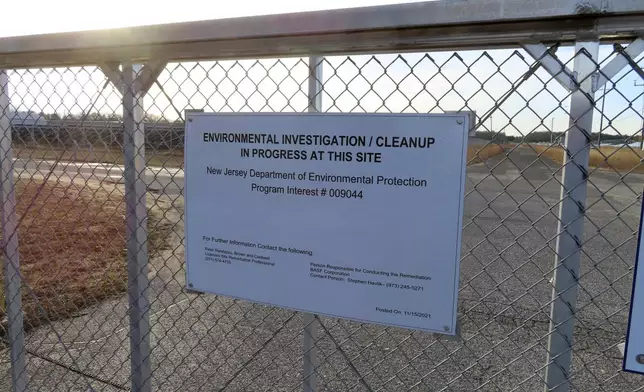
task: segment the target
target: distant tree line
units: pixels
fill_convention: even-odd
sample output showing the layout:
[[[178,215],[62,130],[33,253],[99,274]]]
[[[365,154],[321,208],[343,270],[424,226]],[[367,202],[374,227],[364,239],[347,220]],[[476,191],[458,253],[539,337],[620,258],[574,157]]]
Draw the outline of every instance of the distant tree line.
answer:
[[[500,143],[516,143],[520,142],[537,143],[563,142],[565,134],[560,132],[538,131],[530,132],[524,135],[507,135],[503,132],[485,131],[476,131],[476,137],[483,140],[488,140]],[[47,120],[60,121],[73,121],[77,122],[82,120],[89,121],[123,121],[123,116],[119,113],[104,113],[92,112],[88,114],[82,113],[69,113],[62,116],[56,113],[40,113],[40,115]],[[636,142],[641,140],[641,135],[634,136],[610,134],[605,133],[601,135],[601,144],[620,144]],[[182,120],[178,119],[172,121],[166,118],[162,115],[146,114],[144,118],[144,122],[165,123],[182,123]],[[600,135],[597,133],[592,133],[592,142],[597,143]]]
[[[524,135],[507,135],[503,132],[481,131],[476,131],[476,137],[480,139],[494,141],[498,143],[514,143],[519,142],[538,143],[561,142],[565,137],[565,133],[558,132],[538,131],[528,133]],[[601,136],[601,144],[619,144],[636,142],[641,140],[641,136],[635,136],[611,134],[602,133]],[[600,137],[599,133],[592,133],[591,139],[596,143]]]
[[[48,120],[59,121],[78,121],[82,120],[91,121],[123,121],[123,116],[119,113],[99,113],[93,112],[88,114],[82,113],[75,114],[73,113],[69,113],[61,116],[57,113],[41,114],[42,117]],[[181,120],[170,121],[163,116],[152,114],[146,114],[144,118],[144,122],[163,122],[161,123],[181,122]]]

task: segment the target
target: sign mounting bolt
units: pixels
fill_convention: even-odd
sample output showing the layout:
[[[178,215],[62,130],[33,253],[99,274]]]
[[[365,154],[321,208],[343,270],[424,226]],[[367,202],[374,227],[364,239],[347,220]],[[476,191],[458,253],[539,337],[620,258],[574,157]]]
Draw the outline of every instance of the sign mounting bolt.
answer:
[[[644,354],[638,354],[635,359],[636,359],[636,363],[637,362],[640,364],[644,365]]]
[[[463,124],[463,119],[460,119],[460,118],[456,120],[457,124]]]

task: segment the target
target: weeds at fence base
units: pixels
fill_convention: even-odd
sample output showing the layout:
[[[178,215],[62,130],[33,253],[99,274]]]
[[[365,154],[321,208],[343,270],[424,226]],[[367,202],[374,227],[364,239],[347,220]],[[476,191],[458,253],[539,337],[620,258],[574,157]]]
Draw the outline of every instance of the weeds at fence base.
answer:
[[[644,165],[641,164],[644,159],[644,152],[636,148],[606,146],[608,147],[591,148],[589,156],[589,166],[602,169],[616,170],[622,173],[631,172],[644,173]],[[553,147],[541,145],[532,145],[536,152],[542,156],[549,158],[559,164],[562,164],[565,152],[563,148],[557,146]]]
[[[105,299],[121,295],[127,288],[124,198],[123,189],[111,184],[76,183],[50,180],[44,187],[24,217],[19,230],[20,268],[23,280],[22,303],[26,329],[31,329],[45,322],[72,316],[81,310]],[[148,224],[150,229],[148,246],[150,254],[162,250],[168,227],[160,223],[163,213],[156,207],[149,210]],[[43,181],[27,181],[22,179],[16,182],[17,215],[21,218]],[[5,297],[0,293],[0,319],[5,317]],[[31,294],[25,282],[34,290]]]

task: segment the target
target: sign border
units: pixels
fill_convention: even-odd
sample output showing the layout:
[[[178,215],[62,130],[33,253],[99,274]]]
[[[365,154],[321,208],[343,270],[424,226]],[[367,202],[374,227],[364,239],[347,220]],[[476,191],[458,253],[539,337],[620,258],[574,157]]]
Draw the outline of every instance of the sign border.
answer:
[[[219,295],[272,307],[306,313],[311,313],[311,310],[282,306],[241,297],[205,291],[192,287],[188,279],[189,274],[188,251],[188,215],[185,211],[188,197],[188,186],[187,141],[189,124],[194,117],[217,116],[264,116],[268,117],[287,116],[305,116],[309,117],[322,116],[326,117],[335,116],[396,117],[451,117],[457,120],[461,117],[464,136],[462,146],[461,178],[459,192],[463,197],[459,199],[458,210],[458,216],[455,272],[454,277],[454,296],[452,322],[449,330],[427,329],[354,318],[319,312],[315,312],[315,314],[373,325],[378,325],[452,336],[457,336],[459,331],[458,324],[458,300],[460,289],[460,268],[462,260],[462,239],[465,191],[467,163],[467,150],[469,143],[470,131],[472,116],[471,112],[464,111],[445,113],[350,113],[288,112],[220,112],[190,111],[186,114],[184,125],[184,188],[183,192],[184,200],[184,254],[186,267],[184,289],[189,292]]]
[[[622,363],[622,371],[630,373],[644,375],[644,371],[640,371],[627,368],[627,362],[632,323],[633,316],[634,300],[636,289],[638,269],[640,262],[639,256],[640,252],[642,237],[642,233],[644,213],[644,203],[642,203],[640,214],[640,218],[637,247],[635,258],[635,263],[633,275],[631,298],[629,309],[629,315],[627,327],[626,340],[624,348],[624,355]]]

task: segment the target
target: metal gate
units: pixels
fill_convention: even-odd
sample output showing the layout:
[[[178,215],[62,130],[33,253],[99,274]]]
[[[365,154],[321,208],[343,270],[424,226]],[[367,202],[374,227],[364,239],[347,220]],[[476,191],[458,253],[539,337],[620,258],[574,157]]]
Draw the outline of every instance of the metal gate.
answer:
[[[71,390],[390,391],[479,390],[644,391],[644,378],[622,372],[619,348],[626,331],[644,175],[642,144],[644,92],[644,6],[639,1],[556,1],[532,2],[492,0],[478,3],[437,2],[124,29],[110,32],[89,32],[0,39],[0,143],[4,295],[0,366],[7,376],[0,379],[1,390]],[[477,112],[476,135],[469,143],[459,302],[460,328],[457,340],[399,328],[376,326],[284,310],[223,297],[196,294],[185,287],[183,237],[183,131],[186,110],[221,112]]]

